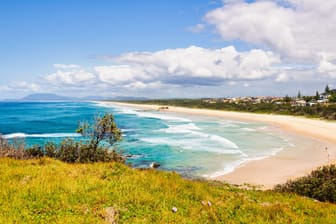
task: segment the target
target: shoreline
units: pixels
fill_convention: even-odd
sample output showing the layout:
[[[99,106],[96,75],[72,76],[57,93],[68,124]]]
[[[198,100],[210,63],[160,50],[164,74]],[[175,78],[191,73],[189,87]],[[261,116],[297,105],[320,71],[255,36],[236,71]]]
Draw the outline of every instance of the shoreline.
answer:
[[[260,114],[203,109],[199,109],[168,106],[168,109],[163,109],[161,113],[174,113],[190,115],[197,115],[209,117],[215,117],[221,119],[230,119],[240,121],[263,122],[268,124],[277,131],[285,133],[289,133],[293,135],[293,140],[297,138],[303,138],[302,142],[294,148],[286,148],[274,155],[260,160],[253,160],[243,163],[232,172],[212,179],[228,182],[231,184],[242,184],[246,183],[261,186],[262,189],[271,189],[277,184],[285,183],[287,180],[292,179],[306,175],[318,167],[336,162],[336,137],[332,134],[336,132],[336,122],[282,115],[264,114]],[[113,106],[123,106],[148,110],[157,110],[163,105],[153,105],[101,101],[97,102]]]

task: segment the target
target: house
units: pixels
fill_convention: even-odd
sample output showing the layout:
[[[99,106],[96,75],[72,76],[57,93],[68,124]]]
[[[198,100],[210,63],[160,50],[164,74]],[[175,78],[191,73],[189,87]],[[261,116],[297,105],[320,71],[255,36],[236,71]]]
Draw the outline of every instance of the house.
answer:
[[[307,102],[306,101],[301,99],[299,99],[295,100],[292,104],[292,106],[306,106],[307,104]]]

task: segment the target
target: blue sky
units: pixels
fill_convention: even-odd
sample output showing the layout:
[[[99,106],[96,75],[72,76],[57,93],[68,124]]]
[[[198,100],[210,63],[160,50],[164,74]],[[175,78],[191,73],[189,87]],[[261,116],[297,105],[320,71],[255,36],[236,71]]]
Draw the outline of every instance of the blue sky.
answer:
[[[172,0],[168,1],[146,0],[142,1],[130,0],[116,1],[98,0],[94,1],[84,0],[12,0],[0,2],[0,84],[1,98],[13,98],[40,92],[51,92],[64,95],[102,95],[106,96],[125,95],[157,97],[215,97],[243,95],[272,95],[295,94],[298,90],[302,92],[313,93],[327,84],[333,85],[336,79],[335,30],[326,24],[336,22],[335,16],[325,8],[335,9],[335,3],[315,3],[311,0],[263,1],[250,1]],[[307,18],[318,23],[306,24]],[[310,34],[314,29],[314,37]]]
[[[169,48],[185,47],[190,45],[211,46],[216,46],[216,43],[211,41],[211,36],[207,34],[195,35],[186,29],[200,21],[204,13],[215,6],[203,0],[189,1],[167,1],[147,0],[143,1],[129,0],[118,1],[100,0],[93,1],[89,0],[55,0],[51,1],[39,0],[12,0],[10,1],[1,1],[0,6],[1,33],[0,38],[1,47],[0,58],[2,62],[1,71],[2,82],[11,80],[12,76],[31,80],[37,75],[51,70],[54,63],[66,64],[71,63],[89,65],[99,63],[94,58],[105,55],[117,55],[124,52],[137,51],[154,51]]]

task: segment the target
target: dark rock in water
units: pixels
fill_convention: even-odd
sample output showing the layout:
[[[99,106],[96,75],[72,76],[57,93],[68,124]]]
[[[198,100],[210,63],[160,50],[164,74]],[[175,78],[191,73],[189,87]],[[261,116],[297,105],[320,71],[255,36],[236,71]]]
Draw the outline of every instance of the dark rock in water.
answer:
[[[157,168],[161,165],[160,164],[156,162],[153,162],[150,164],[150,168]]]

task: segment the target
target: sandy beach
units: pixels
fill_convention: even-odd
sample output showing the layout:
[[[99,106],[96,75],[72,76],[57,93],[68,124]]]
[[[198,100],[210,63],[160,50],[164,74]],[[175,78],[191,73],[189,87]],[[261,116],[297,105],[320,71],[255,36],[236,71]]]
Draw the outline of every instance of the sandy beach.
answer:
[[[214,117],[222,119],[229,119],[241,121],[262,122],[270,124],[271,128],[277,129],[279,131],[287,132],[307,139],[307,141],[302,141],[294,148],[286,148],[275,155],[266,159],[250,161],[243,164],[232,172],[222,176],[216,177],[216,179],[233,184],[242,184],[247,183],[261,186],[262,189],[269,189],[277,184],[286,182],[288,180],[308,174],[312,170],[320,166],[336,162],[336,122],[327,121],[318,119],[311,119],[299,117],[267,114],[260,114],[237,112],[222,111],[203,109],[195,109],[169,106],[168,109],[161,110],[162,113],[182,113],[188,115],[197,115]],[[156,110],[163,106],[155,105],[146,105],[112,102],[102,102],[105,104],[133,107],[141,109]]]

